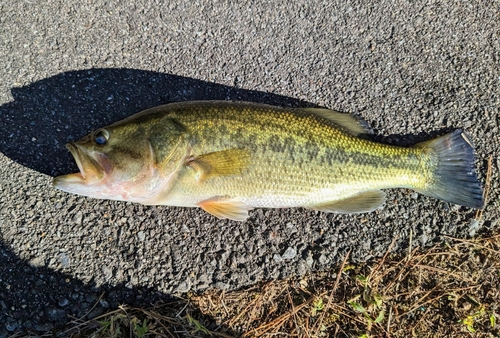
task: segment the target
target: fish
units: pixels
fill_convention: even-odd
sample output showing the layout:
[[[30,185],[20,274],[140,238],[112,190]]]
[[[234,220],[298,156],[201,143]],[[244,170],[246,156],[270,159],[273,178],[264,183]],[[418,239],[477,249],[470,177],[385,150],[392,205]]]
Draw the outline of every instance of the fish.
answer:
[[[370,141],[371,130],[364,120],[354,115],[323,108],[288,108],[248,102],[228,101],[187,101],[167,104],[145,110],[106,127],[97,129],[81,139],[66,145],[78,165],[79,172],[53,178],[53,187],[64,191],[93,198],[126,201],[144,204],[200,208],[218,218],[242,221],[247,219],[252,208],[291,208],[300,207],[331,213],[360,213],[371,212],[383,206],[387,197],[383,189],[404,188],[451,203],[471,208],[482,208],[484,204],[482,187],[475,172],[474,149],[469,137],[459,129],[437,138],[407,148]]]

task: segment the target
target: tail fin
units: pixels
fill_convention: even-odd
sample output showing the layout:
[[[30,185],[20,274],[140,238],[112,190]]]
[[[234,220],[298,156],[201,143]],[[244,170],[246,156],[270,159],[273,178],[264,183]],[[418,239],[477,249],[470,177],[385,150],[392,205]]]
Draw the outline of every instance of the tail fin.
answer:
[[[424,190],[420,191],[422,194],[434,197],[452,203],[468,207],[480,209],[484,206],[482,188],[475,173],[474,156],[474,149],[466,134],[461,130],[457,130],[436,139],[417,144],[416,147],[427,149],[431,149],[437,156],[438,163],[434,173],[434,179],[432,184]]]

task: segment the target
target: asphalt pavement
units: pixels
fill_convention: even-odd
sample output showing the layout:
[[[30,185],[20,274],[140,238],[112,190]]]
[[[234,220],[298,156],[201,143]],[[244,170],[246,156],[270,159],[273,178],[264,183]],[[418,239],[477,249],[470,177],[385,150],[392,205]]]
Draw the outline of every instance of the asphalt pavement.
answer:
[[[333,268],[351,250],[350,259],[356,263],[384,255],[394,238],[393,252],[401,252],[411,246],[428,247],[445,241],[444,235],[467,238],[499,227],[500,209],[498,178],[500,139],[500,6],[498,2],[442,1],[342,1],[247,2],[198,0],[173,2],[138,0],[133,2],[60,0],[39,2],[1,0],[0,13],[0,337],[26,330],[42,332],[65,325],[71,316],[92,318],[121,304],[145,305],[185,294],[215,288],[233,290],[267,280],[285,278]],[[476,221],[476,211],[442,202],[405,189],[389,190],[386,207],[366,215],[333,215],[302,209],[255,209],[246,223],[218,220],[200,210],[96,200],[63,193],[51,187],[51,177],[78,170],[64,144],[100,127],[150,107],[170,102],[207,99],[242,100],[293,107],[325,107],[360,115],[374,128],[376,141],[406,146],[461,128],[469,135],[477,151],[477,173],[484,184],[488,158],[492,156],[493,172],[488,202],[480,221]]]

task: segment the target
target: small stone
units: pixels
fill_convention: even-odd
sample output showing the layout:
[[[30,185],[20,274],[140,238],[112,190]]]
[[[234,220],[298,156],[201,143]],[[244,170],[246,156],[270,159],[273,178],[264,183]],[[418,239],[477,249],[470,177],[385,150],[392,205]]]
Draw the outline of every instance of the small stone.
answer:
[[[85,301],[89,303],[91,303],[95,302],[96,298],[97,298],[96,295],[92,294],[89,294],[85,295]]]
[[[105,300],[101,299],[99,302],[99,303],[103,308],[107,308],[109,307],[109,303]]]
[[[73,220],[76,224],[80,224],[82,223],[83,215],[81,211],[78,211],[74,217],[73,216]]]
[[[104,266],[102,269],[103,273],[105,277],[106,281],[108,281],[112,278],[113,274],[113,271],[111,267],[109,266]]]
[[[308,271],[307,270],[306,266],[303,261],[300,261],[297,267],[297,271],[300,276],[306,275],[304,274]]]
[[[66,304],[67,306],[69,302],[67,298],[61,298],[63,299],[59,300],[58,305],[62,307],[66,306]]]
[[[183,293],[188,292],[190,289],[190,283],[188,281],[184,281],[180,283],[177,288],[177,291]]]
[[[36,268],[44,266],[45,264],[44,258],[40,256],[39,256],[30,260],[28,263],[31,267],[35,267]]]
[[[280,263],[284,260],[283,259],[279,254],[274,254],[273,257],[274,261],[278,263]]]
[[[7,317],[7,321],[5,325],[6,329],[10,332],[12,332],[16,330],[19,326],[19,324],[14,319],[9,317],[8,319]]]
[[[68,256],[64,253],[60,253],[58,256],[58,258],[63,269],[64,268],[68,268],[70,265],[70,260]]]
[[[282,256],[283,259],[286,260],[290,260],[296,257],[297,252],[295,248],[290,247],[288,248],[287,248],[285,252]]]
[[[312,255],[308,255],[308,256],[305,260],[307,266],[311,268],[312,267],[314,263],[314,259],[313,259]]]
[[[328,260],[326,256],[323,254],[321,254],[319,258],[319,260],[320,264],[324,265],[327,261]]]
[[[61,309],[53,308],[49,308],[45,310],[45,314],[46,314],[48,320],[53,321],[59,321],[61,322],[66,320],[66,311],[65,311]]]
[[[140,241],[144,241],[145,239],[145,233],[143,231],[139,231],[138,234],[137,234]]]
[[[474,219],[470,222],[469,229],[469,236],[473,237],[480,228],[482,226],[483,222],[483,221],[475,219]]]
[[[230,286],[228,283],[221,282],[217,282],[216,284],[215,282],[215,287],[220,290],[227,290],[231,287]]]
[[[35,331],[44,332],[52,330],[54,327],[55,326],[51,323],[36,323],[38,324],[34,324],[33,327]]]

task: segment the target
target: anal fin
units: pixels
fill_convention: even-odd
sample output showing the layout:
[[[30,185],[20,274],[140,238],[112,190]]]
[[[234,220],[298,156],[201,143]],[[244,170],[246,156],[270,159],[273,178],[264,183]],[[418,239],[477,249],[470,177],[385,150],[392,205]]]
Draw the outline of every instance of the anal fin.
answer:
[[[364,192],[354,196],[338,201],[313,206],[309,206],[310,209],[333,213],[363,213],[370,212],[376,209],[384,204],[386,195],[383,191],[378,190],[372,191]]]
[[[232,199],[222,196],[218,196],[198,203],[198,206],[207,212],[218,218],[223,219],[230,219],[236,221],[245,221],[249,216],[247,211],[251,209],[247,205],[240,201]]]

